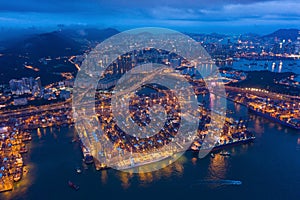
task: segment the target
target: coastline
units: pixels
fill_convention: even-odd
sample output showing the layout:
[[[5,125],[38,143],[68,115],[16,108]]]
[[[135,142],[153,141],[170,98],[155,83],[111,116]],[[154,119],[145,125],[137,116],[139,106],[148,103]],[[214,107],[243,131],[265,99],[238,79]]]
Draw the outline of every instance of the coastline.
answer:
[[[252,109],[254,108],[248,107],[248,110],[256,114],[265,118],[273,121],[282,125],[298,130],[300,130],[300,127],[294,126],[294,125],[287,122],[281,120],[277,118],[271,116],[265,113],[263,113],[259,111]]]

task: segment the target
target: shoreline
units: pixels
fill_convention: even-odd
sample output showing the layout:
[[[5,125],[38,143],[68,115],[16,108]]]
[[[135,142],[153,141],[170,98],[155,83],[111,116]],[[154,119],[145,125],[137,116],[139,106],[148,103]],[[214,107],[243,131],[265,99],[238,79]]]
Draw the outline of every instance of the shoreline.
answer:
[[[300,130],[300,127],[294,126],[294,125],[287,122],[281,120],[277,118],[273,117],[269,115],[255,110],[250,107],[248,107],[248,110],[260,116],[270,120],[274,122],[278,123],[284,126],[286,126],[290,128],[297,129],[295,130]]]
[[[228,143],[224,144],[218,145],[212,148],[209,152],[209,153],[218,152],[227,148],[241,145],[246,144],[252,143],[256,139],[255,136],[251,136],[251,137]],[[120,170],[128,170],[144,166],[149,165],[172,158],[172,156],[167,156],[162,158],[161,158],[153,160],[154,161],[146,161],[143,163],[140,162],[133,166],[124,166],[120,168],[117,169]],[[198,150],[195,150],[190,147],[184,152],[188,152],[197,153],[200,151],[204,151],[207,149],[201,149],[201,147],[200,146]],[[100,170],[104,170],[111,169],[110,167],[106,167],[99,169]],[[173,155],[174,155],[181,152],[176,152],[178,153],[173,153]]]

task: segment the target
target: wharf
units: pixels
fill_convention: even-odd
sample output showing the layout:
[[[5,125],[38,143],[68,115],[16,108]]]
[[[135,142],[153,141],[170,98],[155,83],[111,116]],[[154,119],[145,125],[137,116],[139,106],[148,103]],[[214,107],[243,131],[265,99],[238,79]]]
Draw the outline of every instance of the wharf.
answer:
[[[13,180],[9,178],[4,178],[0,179],[0,193],[3,192],[9,191],[13,190],[14,185],[13,184]]]

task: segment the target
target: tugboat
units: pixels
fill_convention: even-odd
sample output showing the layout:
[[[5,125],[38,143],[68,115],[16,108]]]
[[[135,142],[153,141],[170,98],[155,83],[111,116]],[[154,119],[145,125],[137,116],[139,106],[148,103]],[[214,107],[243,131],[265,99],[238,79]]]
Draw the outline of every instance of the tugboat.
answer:
[[[72,188],[77,191],[79,190],[79,186],[75,184],[71,181],[68,181],[68,185]]]

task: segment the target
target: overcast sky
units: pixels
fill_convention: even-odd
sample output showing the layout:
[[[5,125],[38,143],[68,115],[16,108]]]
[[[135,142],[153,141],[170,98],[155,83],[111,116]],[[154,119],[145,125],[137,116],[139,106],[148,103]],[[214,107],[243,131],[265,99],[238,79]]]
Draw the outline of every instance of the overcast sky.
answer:
[[[59,24],[79,24],[96,25],[106,27],[115,27],[123,29],[146,26],[159,26],[191,31],[214,32],[269,32],[279,28],[300,28],[300,0],[277,0],[273,1],[265,0],[145,0],[56,0],[0,0],[0,26],[18,27],[23,26],[49,26]]]

